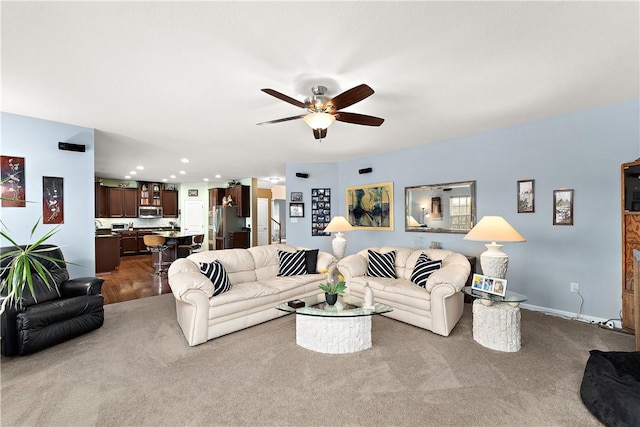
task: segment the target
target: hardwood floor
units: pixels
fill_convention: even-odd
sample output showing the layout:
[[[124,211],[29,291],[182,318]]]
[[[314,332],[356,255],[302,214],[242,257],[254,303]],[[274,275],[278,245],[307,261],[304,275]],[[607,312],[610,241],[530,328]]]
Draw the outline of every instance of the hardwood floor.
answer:
[[[102,294],[106,304],[131,300],[163,294],[171,292],[167,279],[166,273],[161,276],[151,275],[154,269],[151,265],[151,255],[146,255],[126,256],[122,257],[120,266],[113,272],[96,275],[106,280],[102,287]]]

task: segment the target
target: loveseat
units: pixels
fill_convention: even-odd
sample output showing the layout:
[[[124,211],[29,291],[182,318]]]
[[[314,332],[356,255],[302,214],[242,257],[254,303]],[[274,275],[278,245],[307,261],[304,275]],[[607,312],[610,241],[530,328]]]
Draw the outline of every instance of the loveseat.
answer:
[[[347,292],[362,298],[365,284],[369,285],[374,294],[374,300],[392,306],[394,310],[384,315],[427,330],[443,336],[448,336],[459,320],[463,312],[464,297],[461,290],[466,284],[470,271],[470,263],[464,255],[441,249],[416,249],[389,246],[380,248],[369,248],[344,258],[338,262],[337,267],[346,280]],[[384,265],[377,265],[378,259],[371,262],[371,250],[374,254],[389,255],[395,253],[395,257],[382,256],[393,264],[389,267],[397,278],[368,276],[367,272],[380,275],[373,267],[379,267],[384,271]],[[419,285],[411,280],[417,263],[421,254],[426,255],[421,258],[421,264],[425,267]]]
[[[335,269],[337,261],[330,253],[280,244],[253,247],[248,249],[229,249],[199,252],[177,260],[172,263],[168,271],[168,280],[176,302],[177,320],[190,346],[194,346],[223,335],[255,325],[288,314],[275,308],[278,304],[292,300],[322,293],[318,285],[327,279],[321,272],[326,269],[331,275]],[[288,256],[301,253],[305,251],[305,271],[301,274],[294,270],[287,271],[282,260],[281,252]],[[213,280],[203,273],[201,267],[214,266],[216,259],[225,271],[211,273]],[[229,283],[219,285],[213,283],[219,280],[224,281],[224,276],[228,277]],[[292,274],[278,276],[279,273]]]

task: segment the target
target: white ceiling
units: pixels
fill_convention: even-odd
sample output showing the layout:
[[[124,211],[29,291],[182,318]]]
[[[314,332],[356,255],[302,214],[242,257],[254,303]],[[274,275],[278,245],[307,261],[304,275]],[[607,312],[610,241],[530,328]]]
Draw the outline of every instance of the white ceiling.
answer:
[[[639,97],[639,3],[635,2],[163,2],[2,2],[2,111],[96,128],[96,175],[120,179],[139,164],[146,167],[135,179],[158,180],[185,169],[173,182],[198,182],[205,178],[217,183],[249,177],[284,177],[286,162],[335,162],[451,138]],[[333,95],[365,82],[377,93],[344,110],[386,118],[381,128],[336,122],[328,131],[328,137],[319,143],[302,120],[264,126],[255,123],[301,114],[305,111],[259,91],[268,87],[303,101],[313,85],[324,84]],[[179,163],[183,156],[192,160],[187,166]]]

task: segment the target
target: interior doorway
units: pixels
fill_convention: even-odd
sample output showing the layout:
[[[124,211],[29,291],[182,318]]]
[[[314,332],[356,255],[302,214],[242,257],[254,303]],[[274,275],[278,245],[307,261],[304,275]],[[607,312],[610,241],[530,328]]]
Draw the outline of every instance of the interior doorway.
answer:
[[[269,244],[270,240],[269,225],[269,199],[259,197],[257,200],[257,245],[265,245]]]

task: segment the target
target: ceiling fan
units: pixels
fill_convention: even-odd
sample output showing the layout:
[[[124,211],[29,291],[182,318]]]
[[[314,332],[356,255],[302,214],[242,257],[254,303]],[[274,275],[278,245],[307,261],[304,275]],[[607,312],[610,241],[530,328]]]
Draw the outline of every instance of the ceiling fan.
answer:
[[[312,128],[315,139],[321,139],[326,137],[327,129],[334,121],[371,126],[379,126],[384,122],[383,118],[360,114],[341,111],[342,109],[350,106],[372,95],[375,91],[365,84],[360,84],[330,99],[326,94],[328,89],[324,86],[313,86],[312,91],[313,95],[307,98],[302,102],[276,91],[272,89],[260,89],[264,92],[286,102],[309,111],[310,113],[258,123],[258,125],[278,123],[298,119],[302,119]]]

